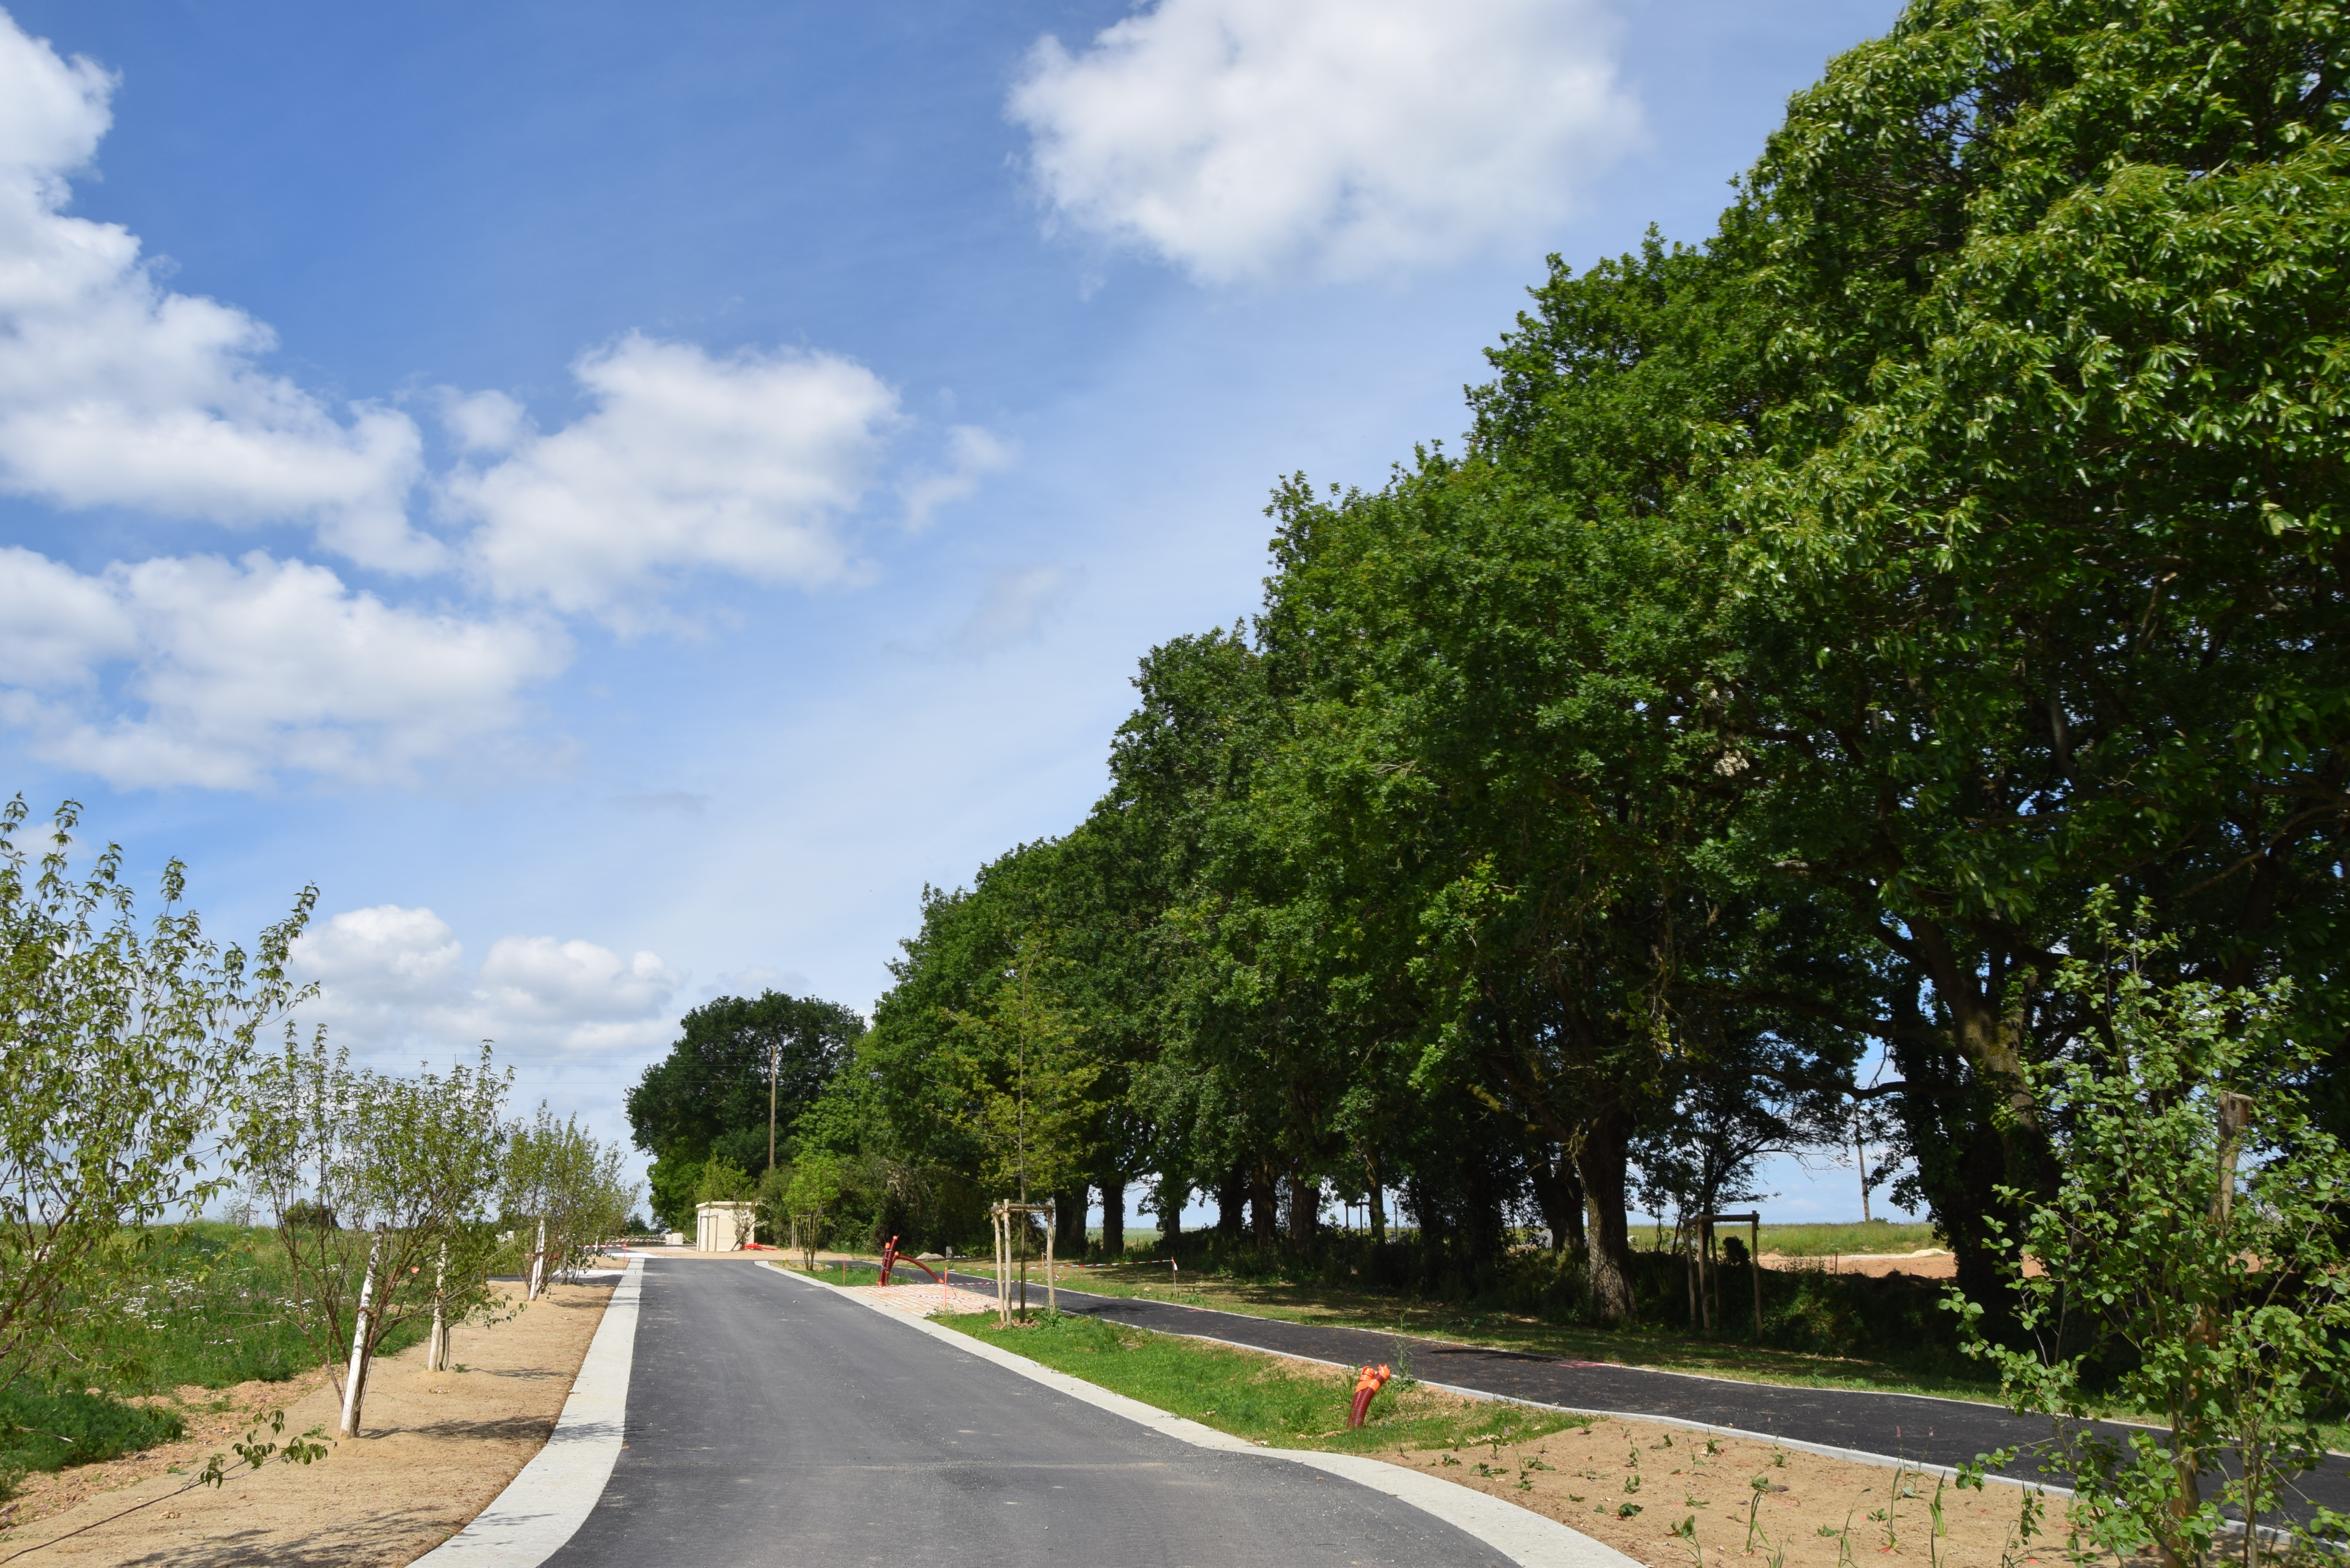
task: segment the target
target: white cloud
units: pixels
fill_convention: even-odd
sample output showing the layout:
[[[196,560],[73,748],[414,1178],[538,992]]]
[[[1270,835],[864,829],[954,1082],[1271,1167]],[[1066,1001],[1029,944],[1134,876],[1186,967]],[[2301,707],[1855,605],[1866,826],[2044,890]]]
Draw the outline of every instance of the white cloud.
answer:
[[[314,524],[328,547],[369,566],[405,572],[431,569],[443,558],[442,546],[408,525],[403,502],[420,472],[421,440],[412,421],[394,411],[360,406],[345,423],[311,394],[254,364],[276,347],[271,330],[237,308],[161,288],[125,228],[66,215],[69,175],[87,166],[109,123],[112,78],[87,59],[65,60],[0,12],[0,489],[72,507],[118,505],[234,524],[288,522]]]
[[[0,547],[0,718],[29,729],[36,755],[130,786],[183,784],[251,789],[285,772],[352,782],[399,781],[421,761],[445,755],[516,723],[522,688],[556,673],[568,659],[567,641],[556,631],[524,619],[478,620],[393,607],[347,587],[328,568],[252,554],[234,563],[210,556],[157,558],[86,576],[27,550]]]
[[[953,639],[955,646],[964,653],[983,654],[1029,640],[1038,634],[1045,619],[1064,604],[1082,581],[1081,575],[1064,566],[1042,565],[1005,572],[996,576]]]
[[[385,905],[341,913],[311,928],[296,942],[290,961],[296,978],[331,987],[337,1005],[346,1011],[384,1011],[408,1003],[447,1002],[459,993],[463,982],[462,947],[449,925],[431,909]]]
[[[966,498],[976,491],[983,476],[1009,466],[1016,453],[1013,444],[978,426],[955,426],[949,431],[948,462],[944,471],[916,475],[900,485],[909,527],[918,530],[927,526],[934,512],[941,506]]]
[[[462,469],[444,486],[451,510],[481,524],[471,546],[480,572],[501,597],[539,599],[562,611],[606,611],[667,580],[704,568],[732,572],[765,583],[820,584],[850,576],[850,560],[837,524],[866,493],[882,435],[899,421],[897,394],[867,368],[833,355],[784,351],[713,358],[696,347],[631,335],[576,362],[573,372],[597,403],[593,411],[556,432],[521,438],[510,456],[486,469]]]
[[[681,980],[657,954],[640,950],[626,957],[592,942],[514,936],[494,942],[478,970],[467,971],[455,933],[432,909],[385,905],[337,914],[298,940],[291,960],[295,976],[321,989],[307,1014],[361,1054],[381,1057],[400,1050],[440,1056],[489,1038],[504,1059],[603,1057],[656,1048],[671,1037],[676,1021],[672,1003]]]
[[[1538,239],[1569,212],[1579,186],[1638,139],[1639,107],[1616,81],[1614,20],[1592,0],[1161,0],[1106,29],[1079,55],[1048,36],[1035,46],[1008,109],[1033,135],[1032,168],[1044,197],[1074,224],[1155,252],[1207,282],[1233,282],[1300,261],[1328,276],[1351,277],[1444,261],[1496,243]]]
[[[513,450],[529,431],[528,414],[520,403],[504,393],[493,390],[468,395],[445,388],[441,392],[442,422],[464,452],[501,453]]]

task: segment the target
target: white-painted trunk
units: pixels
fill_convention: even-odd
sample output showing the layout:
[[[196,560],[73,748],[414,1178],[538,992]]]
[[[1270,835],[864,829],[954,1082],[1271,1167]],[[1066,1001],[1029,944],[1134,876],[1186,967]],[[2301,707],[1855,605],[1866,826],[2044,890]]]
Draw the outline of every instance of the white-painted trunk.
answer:
[[[449,1366],[449,1342],[445,1309],[447,1245],[443,1241],[439,1251],[432,1319],[426,1360],[428,1371],[439,1372],[447,1370]]]
[[[384,1234],[380,1225],[372,1240],[359,1300],[351,1353],[347,1374],[339,1428],[341,1437],[350,1438],[358,1437],[369,1353],[369,1338],[372,1314],[373,1291]]]
[[[546,1231],[545,1217],[538,1219],[536,1245],[533,1254],[525,1300],[536,1300],[545,1289]]]

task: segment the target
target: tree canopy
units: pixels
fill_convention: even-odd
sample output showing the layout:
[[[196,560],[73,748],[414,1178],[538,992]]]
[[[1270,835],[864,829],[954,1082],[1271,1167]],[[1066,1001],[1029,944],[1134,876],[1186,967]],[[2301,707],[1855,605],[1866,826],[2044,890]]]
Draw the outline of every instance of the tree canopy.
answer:
[[[795,998],[767,990],[755,999],[720,997],[687,1013],[667,1057],[647,1068],[627,1096],[626,1108],[636,1146],[655,1157],[649,1172],[653,1212],[671,1228],[691,1231],[696,1187],[712,1158],[754,1174],[769,1168],[771,1127],[775,1129],[777,1159],[789,1158],[791,1129],[837,1072],[864,1029],[863,1018],[848,1007],[813,997]]]
[[[1423,1267],[1482,1268],[1514,1220],[1539,1219],[1603,1319],[1636,1310],[1626,1219],[1635,1190],[1682,1215],[1751,1197],[1753,1160],[1768,1149],[1843,1145],[1856,1119],[1891,1131],[1899,1195],[1931,1210],[1975,1299],[1997,1301],[1996,1229],[2059,1189],[2064,1148],[2031,1085],[2096,1035],[2095,1012],[2060,980],[2101,888],[2161,932],[2161,982],[2286,988],[2312,1106],[2343,1125],[2350,728],[2343,337],[2350,15],[2311,0],[1919,0],[1796,97],[1703,244],[1646,243],[1579,271],[1555,258],[1470,396],[1466,440],[1419,448],[1376,491],[1279,484],[1264,598],[1252,621],[1170,641],[1144,657],[1100,804],[1065,836],[1012,850],[961,893],[931,892],[868,1034],[805,1126],[858,1127],[865,1153],[1004,1190],[983,1065],[1024,1044],[1045,1050],[1073,1153],[1058,1180],[1113,1195],[1151,1179],[1167,1229],[1189,1192],[1215,1193],[1226,1229],[1309,1248],[1323,1203],[1402,1199]]]

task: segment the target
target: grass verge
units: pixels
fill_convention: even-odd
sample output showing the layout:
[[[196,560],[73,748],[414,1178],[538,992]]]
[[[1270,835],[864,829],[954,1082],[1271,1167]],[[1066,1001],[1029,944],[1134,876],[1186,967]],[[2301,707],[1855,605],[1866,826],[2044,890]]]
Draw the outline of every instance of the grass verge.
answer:
[[[879,1265],[855,1262],[827,1261],[818,1262],[813,1270],[806,1268],[796,1262],[782,1265],[790,1272],[800,1273],[837,1286],[868,1286],[879,1284]],[[918,1271],[907,1271],[918,1280],[921,1277]]]
[[[1170,1284],[1168,1266],[1162,1262],[1064,1270],[1061,1287],[1105,1295],[1174,1302],[1290,1322],[1358,1328],[1470,1344],[1573,1360],[1592,1360],[1778,1385],[1910,1393],[1996,1404],[1996,1383],[1960,1373],[1703,1339],[1660,1328],[1594,1329],[1496,1312],[1464,1311],[1447,1303],[1325,1284],[1239,1280],[1185,1270],[1180,1288]],[[1032,1295],[1041,1290],[1041,1280],[1032,1278]]]
[[[1345,1428],[1354,1382],[1353,1373],[1264,1354],[1166,1335],[1078,1315],[1039,1314],[1008,1327],[999,1326],[993,1313],[941,1315],[933,1321],[1106,1388],[1240,1438],[1271,1446],[1366,1453],[1517,1442],[1588,1423],[1585,1417],[1503,1404],[1472,1401],[1398,1377],[1375,1400],[1364,1428]]]

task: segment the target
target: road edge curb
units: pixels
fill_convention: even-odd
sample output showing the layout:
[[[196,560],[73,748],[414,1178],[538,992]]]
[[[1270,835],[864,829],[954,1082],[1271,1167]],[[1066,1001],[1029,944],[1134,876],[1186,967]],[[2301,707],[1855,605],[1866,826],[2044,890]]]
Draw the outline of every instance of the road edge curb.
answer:
[[[631,1257],[608,1303],[557,1420],[545,1445],[495,1498],[460,1532],[414,1561],[411,1568],[536,1568],[572,1539],[596,1507],[623,1447],[627,1405],[639,1311],[645,1259]]]

